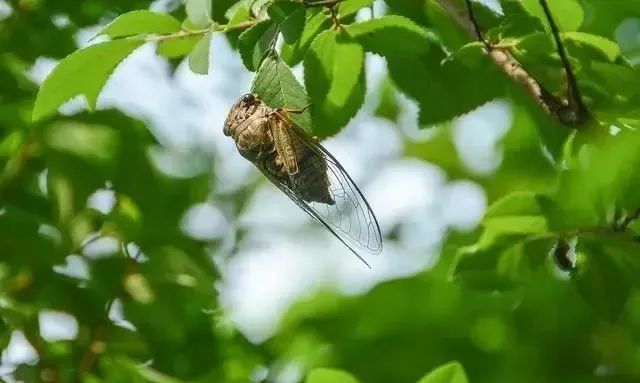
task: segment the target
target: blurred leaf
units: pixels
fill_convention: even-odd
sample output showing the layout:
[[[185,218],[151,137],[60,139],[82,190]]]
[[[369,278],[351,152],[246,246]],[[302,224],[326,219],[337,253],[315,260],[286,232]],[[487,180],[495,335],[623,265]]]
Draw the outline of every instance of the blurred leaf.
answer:
[[[428,374],[418,381],[418,383],[468,383],[467,377],[461,364],[457,362],[451,362],[439,367],[432,371]]]
[[[467,383],[468,381],[466,374],[462,365],[458,362],[451,362],[437,368],[431,372],[421,379],[420,379],[418,383]]]
[[[204,75],[208,73],[209,69],[211,38],[212,36],[210,32],[205,34],[203,38],[198,41],[193,48],[188,57],[188,64],[191,71],[195,73]]]
[[[79,95],[84,95],[90,108],[95,108],[98,95],[109,77],[118,64],[123,60],[134,50],[142,45],[145,41],[129,40],[115,40],[90,46],[81,50],[76,51],[61,61],[46,79],[39,90],[33,111],[33,120],[38,120],[49,114],[54,113],[59,106],[73,97]]]
[[[578,256],[578,263],[572,276],[572,280],[583,297],[598,314],[609,321],[616,321],[620,315],[626,303],[630,293],[630,283],[624,276],[622,265],[599,243],[592,237],[579,239],[576,251]]]
[[[208,26],[211,21],[211,0],[184,0],[185,2],[186,13],[189,20],[194,24],[199,27],[204,27]]]
[[[554,20],[561,32],[568,32],[577,31],[583,23],[584,17],[584,12],[578,0],[547,0],[549,8]],[[537,17],[545,27],[546,31],[550,31],[550,28],[543,10],[538,0],[522,0],[522,3],[525,9],[533,16]]]
[[[112,38],[148,34],[168,34],[180,31],[181,23],[171,15],[163,13],[158,13],[146,10],[136,10],[120,15],[100,31],[97,36],[102,35],[106,35]]]
[[[268,8],[268,13],[272,20],[278,25],[286,43],[291,44],[295,43],[300,37],[303,31],[305,20],[305,6],[299,2],[295,1],[284,1],[276,1]]]
[[[309,105],[309,99],[303,87],[298,82],[285,63],[276,57],[268,56],[262,63],[257,73],[252,86],[252,91],[257,93],[267,105],[273,108],[287,108],[297,110],[301,110]],[[303,114],[295,114],[290,116],[293,121],[302,128],[310,132],[314,131],[312,127],[311,117],[309,111],[305,110]]]
[[[316,36],[331,25],[331,21],[321,10],[314,8],[309,8],[306,12],[306,18],[303,31],[299,39],[293,44],[284,43],[282,50],[282,58],[289,66],[293,66],[302,61],[309,47]]]
[[[327,368],[316,368],[311,371],[304,382],[309,383],[358,383],[357,379],[348,373],[340,370],[331,369]]]
[[[245,67],[251,71],[256,71],[267,54],[272,41],[276,37],[277,26],[272,21],[268,20],[254,25],[242,33],[239,38],[238,47]]]
[[[45,141],[48,147],[53,150],[70,154],[78,157],[78,159],[90,162],[107,163],[113,161],[116,156],[119,145],[119,137],[116,131],[107,126],[101,125],[92,125],[71,121],[65,122],[57,122],[48,127],[45,133]]]
[[[352,24],[347,27],[350,36],[363,46],[366,50],[383,56],[400,55],[414,55],[428,52],[430,43],[425,30],[407,18],[400,16],[392,15],[388,15],[383,17]]]
[[[364,52],[361,46],[351,40],[341,32],[330,30],[321,33],[313,42],[304,60],[305,78],[305,84],[312,103],[312,114],[315,127],[314,133],[322,137],[333,135],[342,129],[357,112],[363,104],[365,90],[364,67]]]

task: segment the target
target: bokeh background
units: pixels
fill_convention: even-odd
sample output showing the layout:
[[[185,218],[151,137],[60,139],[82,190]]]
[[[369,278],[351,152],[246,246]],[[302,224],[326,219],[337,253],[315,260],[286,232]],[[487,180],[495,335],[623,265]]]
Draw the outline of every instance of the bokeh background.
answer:
[[[466,115],[436,127],[418,127],[416,104],[393,89],[393,110],[382,110],[380,99],[390,89],[383,58],[367,55],[367,93],[364,107],[345,129],[325,143],[361,187],[377,216],[385,238],[383,253],[368,257],[371,270],[310,219],[238,154],[232,141],[221,133],[229,106],[250,89],[252,77],[225,36],[217,34],[212,41],[210,74],[194,75],[185,63],[158,57],[151,45],[137,50],[118,67],[99,98],[99,112],[87,113],[83,99],[69,101],[54,120],[33,127],[28,119],[37,87],[62,57],[87,44],[100,28],[125,10],[144,8],[165,12],[180,8],[179,1],[88,1],[0,0],[0,153],[9,173],[17,149],[42,139],[38,149],[0,189],[0,256],[2,357],[0,376],[8,381],[42,379],[48,369],[63,377],[82,367],[99,328],[111,328],[102,340],[107,346],[94,363],[109,381],[131,381],[139,366],[146,366],[182,381],[269,381],[285,383],[301,381],[312,366],[331,366],[344,369],[365,382],[411,382],[442,363],[459,359],[473,382],[640,382],[640,296],[632,296],[618,322],[604,321],[587,305],[552,261],[518,288],[500,294],[469,290],[450,279],[450,266],[458,249],[472,243],[488,203],[513,190],[544,187],[552,180],[554,163],[536,138],[534,110],[526,98],[496,99]],[[631,15],[617,28],[618,43],[630,53],[640,53],[640,17]],[[83,127],[103,126],[103,136],[95,136]],[[375,13],[386,13],[385,2],[375,1]],[[487,0],[485,4],[499,14],[500,2]],[[110,137],[116,137],[118,150],[111,153]],[[302,66],[293,71],[301,79]],[[106,305],[106,320],[99,319]]]

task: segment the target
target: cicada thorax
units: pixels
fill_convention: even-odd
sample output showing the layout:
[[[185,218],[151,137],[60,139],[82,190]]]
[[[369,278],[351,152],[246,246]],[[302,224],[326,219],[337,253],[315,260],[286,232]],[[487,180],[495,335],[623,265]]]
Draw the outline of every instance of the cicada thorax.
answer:
[[[279,181],[294,191],[299,197],[308,202],[318,202],[328,204],[334,204],[330,189],[330,184],[327,172],[327,165],[323,158],[317,155],[309,144],[295,132],[291,122],[284,119],[273,109],[262,103],[257,107],[253,107],[250,113],[245,110],[238,110],[235,114],[243,117],[233,121],[229,121],[229,131],[234,140],[239,151],[244,157],[259,167],[266,170]],[[243,108],[239,105],[234,108]]]

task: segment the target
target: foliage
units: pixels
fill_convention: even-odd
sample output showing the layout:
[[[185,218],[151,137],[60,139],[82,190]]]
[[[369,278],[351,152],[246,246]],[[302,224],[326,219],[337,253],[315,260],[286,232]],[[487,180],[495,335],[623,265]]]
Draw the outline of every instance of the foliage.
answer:
[[[0,341],[4,349],[20,332],[37,354],[36,362],[19,364],[11,375],[24,381],[145,382],[204,381],[228,382],[275,381],[288,362],[301,366],[307,383],[354,382],[470,382],[600,382],[603,374],[616,381],[637,379],[640,306],[639,176],[640,154],[640,50],[636,35],[621,41],[620,25],[640,18],[639,0],[500,0],[502,13],[489,9],[483,1],[449,0],[309,0],[233,1],[187,0],[166,14],[148,10],[150,1],[92,0],[77,2],[41,0],[5,2],[12,12],[0,18],[0,302]],[[143,45],[155,44],[157,54],[173,61],[184,58],[192,72],[204,75],[217,68],[209,48],[215,35],[225,35],[248,71],[256,72],[252,88],[269,106],[306,110],[292,119],[320,139],[338,134],[362,110],[367,95],[367,56],[377,55],[387,63],[375,114],[399,126],[403,109],[400,100],[411,99],[419,108],[418,125],[432,132],[429,141],[404,140],[404,155],[441,166],[451,179],[469,179],[484,187],[490,203],[479,228],[468,233],[447,232],[436,266],[413,277],[383,283],[360,297],[343,297],[334,292],[319,292],[288,311],[277,334],[261,345],[251,344],[229,324],[214,286],[221,279],[213,257],[220,243],[191,237],[179,225],[186,211],[220,188],[205,170],[180,178],[165,174],[153,160],[153,151],[167,149],[150,134],[146,124],[113,109],[93,111],[103,88],[122,61]],[[506,100],[513,121],[501,141],[502,163],[491,175],[479,174],[466,167],[454,141],[455,125],[469,113],[496,99]],[[39,333],[42,312],[68,312],[78,324],[77,337],[49,342]],[[26,73],[40,56],[61,60],[39,88]],[[74,39],[80,28],[101,26],[93,44],[78,48]],[[60,107],[80,95],[92,112],[58,113]],[[98,192],[112,196],[113,207],[106,212],[89,203]],[[239,194],[229,197],[233,213],[243,211],[247,196]],[[119,325],[109,315],[118,304],[131,327]],[[559,31],[560,48],[542,4],[547,4]],[[479,41],[465,5],[471,5],[483,40]],[[302,64],[304,81],[298,81],[290,68]],[[194,159],[213,165],[207,153],[191,153]],[[112,244],[95,257],[92,243]],[[74,264],[85,272],[78,275],[60,272]],[[574,110],[577,95],[589,113]],[[560,53],[566,48],[568,69]],[[266,366],[266,376],[255,373]]]

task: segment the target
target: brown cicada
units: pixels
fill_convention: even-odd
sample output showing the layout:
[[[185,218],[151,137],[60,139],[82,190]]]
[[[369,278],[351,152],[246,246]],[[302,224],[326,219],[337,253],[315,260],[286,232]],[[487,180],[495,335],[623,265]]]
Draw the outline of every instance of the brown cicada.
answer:
[[[285,109],[275,109],[268,106],[255,94],[249,93],[242,96],[231,109],[224,125],[224,134],[233,138],[241,155],[250,161],[273,183],[307,213],[345,244],[358,258],[367,263],[357,252],[356,248],[372,253],[379,253],[382,248],[382,237],[377,221],[368,203],[351,178],[337,160],[319,143],[298,126],[289,118],[290,114],[302,112]]]

